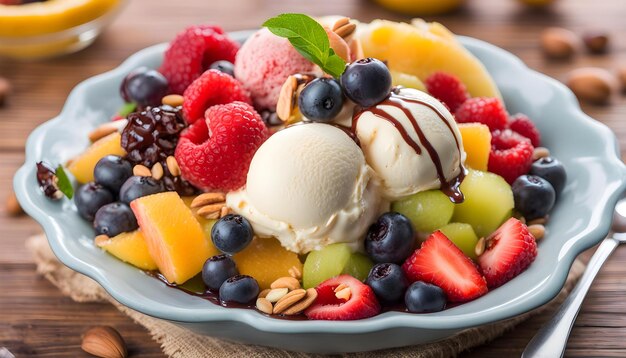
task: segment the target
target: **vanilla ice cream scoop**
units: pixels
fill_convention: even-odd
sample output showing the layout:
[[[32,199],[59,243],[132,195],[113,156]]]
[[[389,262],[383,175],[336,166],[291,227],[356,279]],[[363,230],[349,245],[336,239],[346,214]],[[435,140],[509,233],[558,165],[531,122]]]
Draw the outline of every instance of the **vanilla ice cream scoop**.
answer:
[[[359,141],[367,162],[381,179],[384,196],[392,200],[398,199],[421,191],[441,188],[455,203],[463,200],[462,195],[457,188],[464,175],[465,154],[459,130],[451,113],[440,101],[421,91],[407,88],[395,90],[388,99],[371,108],[364,109],[355,114],[352,125]]]
[[[379,183],[372,170],[366,163],[362,151],[345,131],[331,125],[314,123],[291,126],[274,134],[257,151],[251,163],[245,188],[227,195],[227,206],[250,221],[257,235],[277,237],[284,247],[294,252],[303,253],[320,249],[329,244],[340,242],[349,243],[355,251],[359,249],[368,227],[389,205],[381,199]]]

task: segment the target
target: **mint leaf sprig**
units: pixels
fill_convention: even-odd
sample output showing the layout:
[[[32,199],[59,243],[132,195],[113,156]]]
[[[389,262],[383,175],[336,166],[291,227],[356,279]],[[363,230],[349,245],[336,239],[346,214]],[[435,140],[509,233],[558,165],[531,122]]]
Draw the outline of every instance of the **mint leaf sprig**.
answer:
[[[68,199],[72,199],[74,192],[73,187],[69,179],[62,166],[60,165],[55,169],[55,174],[58,180],[57,184],[59,189]]]
[[[346,62],[336,54],[330,46],[330,42],[327,34],[323,27],[316,21],[307,15],[294,13],[285,13],[270,19],[264,22],[263,26],[268,28],[272,33],[283,38],[287,38],[294,48],[303,56],[320,67],[325,72],[338,79],[345,70]]]

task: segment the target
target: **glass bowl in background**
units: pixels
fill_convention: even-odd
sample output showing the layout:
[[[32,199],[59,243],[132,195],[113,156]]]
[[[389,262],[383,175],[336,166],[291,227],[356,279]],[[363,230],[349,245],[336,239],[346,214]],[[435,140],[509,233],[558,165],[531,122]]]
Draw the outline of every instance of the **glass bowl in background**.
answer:
[[[78,51],[92,44],[105,27],[113,20],[127,0],[49,0],[19,5],[0,5],[0,56],[22,60],[32,60],[53,57]]]

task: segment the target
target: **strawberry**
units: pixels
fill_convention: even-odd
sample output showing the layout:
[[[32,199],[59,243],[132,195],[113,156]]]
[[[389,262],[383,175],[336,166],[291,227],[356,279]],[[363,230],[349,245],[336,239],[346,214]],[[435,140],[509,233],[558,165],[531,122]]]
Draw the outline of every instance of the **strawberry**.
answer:
[[[465,86],[456,76],[443,72],[435,72],[428,77],[424,83],[429,94],[443,102],[450,110],[453,113],[470,97]]]
[[[163,63],[158,71],[167,78],[171,92],[177,94],[182,94],[190,83],[202,74],[214,62],[220,60],[226,60],[234,63],[236,53],[239,48],[239,44],[224,34],[222,29],[216,26],[204,25],[195,25],[187,28],[176,36],[165,53]]]
[[[509,128],[515,132],[529,139],[535,148],[540,145],[541,137],[539,130],[537,129],[535,125],[529,117],[523,114],[519,113],[511,117],[509,124]]]
[[[464,102],[455,112],[455,118],[458,123],[467,123],[478,122],[487,125],[490,129],[492,131],[506,128],[508,121],[508,114],[500,99],[496,98],[479,97],[475,98],[471,98]]]
[[[537,255],[537,247],[535,239],[529,232],[526,226],[516,218],[511,218],[503,224],[492,234],[487,239],[487,246],[485,252],[478,257],[478,262],[487,282],[488,286],[492,288],[498,287],[507,282],[522,272],[532,263]]]
[[[307,318],[315,320],[354,320],[366,318],[377,315],[381,309],[380,305],[372,289],[357,279],[349,275],[345,274],[326,280],[316,287],[318,295],[314,303],[305,312]],[[351,294],[347,300],[336,297],[334,290],[341,284],[346,285],[350,290]]]
[[[415,251],[405,262],[402,267],[410,282],[421,281],[433,284],[442,288],[450,302],[466,302],[482,296],[488,291],[486,282],[479,272],[475,264],[453,243],[440,231],[436,231],[422,244],[421,248]]]
[[[372,288],[353,277],[349,275],[341,275],[329,279],[321,283],[315,288],[317,291],[317,300],[303,313],[310,319],[318,319],[338,321],[343,321],[359,319],[371,317],[380,313],[380,306]],[[347,300],[339,298],[335,295],[335,288],[342,284],[347,285],[350,289],[350,296]]]
[[[251,100],[247,92],[239,81],[235,79],[231,76],[214,69],[205,72],[198,78],[191,83],[184,92],[183,113],[185,119],[188,124],[192,124],[197,120],[204,117],[206,109],[213,105],[231,103],[229,102],[240,101],[252,104]]]
[[[175,157],[179,165],[183,177],[198,188],[208,191],[229,191],[237,189],[245,184],[248,170],[253,156],[256,151],[269,135],[268,130],[260,116],[251,105],[241,102],[234,102],[229,104],[213,106],[206,111],[206,120],[197,121],[182,132],[175,153]]]
[[[534,148],[529,139],[508,129],[502,131],[498,130],[493,132],[491,142],[492,146],[489,157],[488,166],[488,170],[503,177],[509,184],[513,183],[518,176],[528,173],[532,164],[532,156]]]

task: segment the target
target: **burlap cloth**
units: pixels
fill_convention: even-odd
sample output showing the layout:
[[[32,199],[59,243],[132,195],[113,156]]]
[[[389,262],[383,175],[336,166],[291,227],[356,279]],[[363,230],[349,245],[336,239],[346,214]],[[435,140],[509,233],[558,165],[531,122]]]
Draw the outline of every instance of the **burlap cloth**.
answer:
[[[101,286],[93,280],[66,267],[56,259],[43,235],[29,238],[25,246],[34,254],[38,272],[46,277],[66,295],[78,302],[109,302],[149,331],[153,339],[160,344],[164,353],[170,357],[188,357],[192,358],[217,357],[221,358],[244,357],[256,358],[267,357],[322,357],[318,355],[305,354],[264,347],[239,344],[195,334],[188,330],[158,319],[153,318],[128,308],[120,304],[107,294]],[[505,321],[466,330],[452,337],[433,343],[416,346],[365,353],[346,354],[345,357],[372,357],[376,356],[395,357],[410,357],[423,358],[456,356],[463,351],[486,343],[496,338],[531,316],[544,312],[548,314],[562,302],[584,270],[584,264],[576,259],[563,289],[553,301],[533,311]]]

